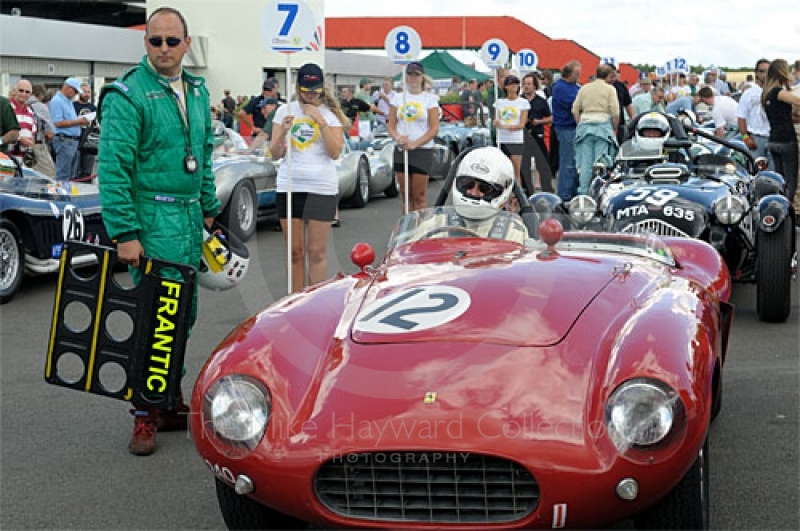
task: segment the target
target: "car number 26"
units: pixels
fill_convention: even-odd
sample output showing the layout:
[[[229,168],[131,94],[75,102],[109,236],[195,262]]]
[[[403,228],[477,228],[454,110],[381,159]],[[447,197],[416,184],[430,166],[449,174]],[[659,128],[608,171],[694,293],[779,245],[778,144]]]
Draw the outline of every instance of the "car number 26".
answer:
[[[695,220],[695,212],[690,209],[670,205],[666,204],[679,196],[678,192],[668,189],[657,189],[642,188],[624,197],[626,201],[632,201],[636,202],[641,201],[657,207],[661,207],[663,215],[667,217],[673,217],[690,221]]]

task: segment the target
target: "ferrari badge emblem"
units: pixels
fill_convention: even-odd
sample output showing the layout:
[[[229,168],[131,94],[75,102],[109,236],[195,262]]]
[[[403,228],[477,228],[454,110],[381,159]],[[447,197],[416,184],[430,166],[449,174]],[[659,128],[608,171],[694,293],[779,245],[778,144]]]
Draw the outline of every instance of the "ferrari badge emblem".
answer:
[[[424,404],[432,404],[436,402],[437,393],[432,391],[430,391],[425,393],[424,400]]]

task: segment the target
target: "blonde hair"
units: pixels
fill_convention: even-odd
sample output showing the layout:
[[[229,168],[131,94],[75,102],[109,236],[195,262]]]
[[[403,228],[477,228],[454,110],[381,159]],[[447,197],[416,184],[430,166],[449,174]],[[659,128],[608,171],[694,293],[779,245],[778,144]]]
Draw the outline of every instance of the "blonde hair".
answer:
[[[774,88],[779,87],[789,90],[791,86],[791,79],[789,73],[788,62],[783,59],[776,59],[770,63],[761,98],[762,106],[766,108],[767,97]]]
[[[427,74],[423,74],[422,91],[426,91],[432,88],[434,83],[434,82],[433,78],[429,75]]]
[[[325,105],[339,120],[345,130],[349,130],[351,126],[350,120],[346,117],[340,106],[339,101],[327,86],[323,87],[323,92],[320,98],[321,103]],[[303,100],[301,95],[302,93],[301,88],[299,84],[295,84],[295,99],[302,105]]]

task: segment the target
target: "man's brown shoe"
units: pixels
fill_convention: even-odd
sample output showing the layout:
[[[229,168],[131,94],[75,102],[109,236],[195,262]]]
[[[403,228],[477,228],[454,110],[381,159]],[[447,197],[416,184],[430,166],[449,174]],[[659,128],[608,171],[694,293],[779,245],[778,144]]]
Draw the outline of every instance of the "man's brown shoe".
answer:
[[[156,423],[156,416],[154,411],[142,410],[130,410],[134,417],[134,429],[129,444],[129,450],[131,454],[142,456],[152,455],[156,449],[155,438],[157,430]]]

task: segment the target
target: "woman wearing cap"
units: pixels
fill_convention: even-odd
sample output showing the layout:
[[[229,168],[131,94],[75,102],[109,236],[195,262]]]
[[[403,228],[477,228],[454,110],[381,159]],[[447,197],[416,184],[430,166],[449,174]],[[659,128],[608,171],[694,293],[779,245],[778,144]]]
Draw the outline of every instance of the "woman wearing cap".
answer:
[[[325,279],[327,275],[327,243],[338,200],[338,178],[334,160],[340,156],[344,137],[342,128],[350,126],[336,99],[324,85],[324,75],[318,64],[308,63],[298,69],[295,100],[279,108],[275,114],[269,150],[274,159],[282,158],[287,152],[287,132],[291,146],[291,165],[282,164],[278,172],[276,201],[283,234],[287,235],[287,191],[290,177],[292,192],[292,238],[291,244],[292,292]]]
[[[496,110],[494,124],[497,131],[497,138],[501,148],[511,160],[514,168],[514,172],[517,182],[522,183],[520,173],[524,140],[524,130],[531,104],[524,98],[519,98],[520,80],[514,75],[508,75],[503,82],[506,96],[496,101],[494,105]]]
[[[432,149],[434,145],[433,140],[438,133],[439,123],[439,113],[438,98],[433,94],[426,92],[423,84],[424,68],[421,63],[413,62],[406,65],[406,92],[394,94],[390,103],[388,130],[390,135],[396,143],[394,158],[394,169],[398,174],[398,181],[401,188],[401,196],[403,203],[403,211],[416,211],[427,207],[427,188],[429,173],[433,158]],[[405,173],[403,150],[408,151],[408,179]],[[405,206],[406,188],[408,184],[408,197],[409,204]]]

